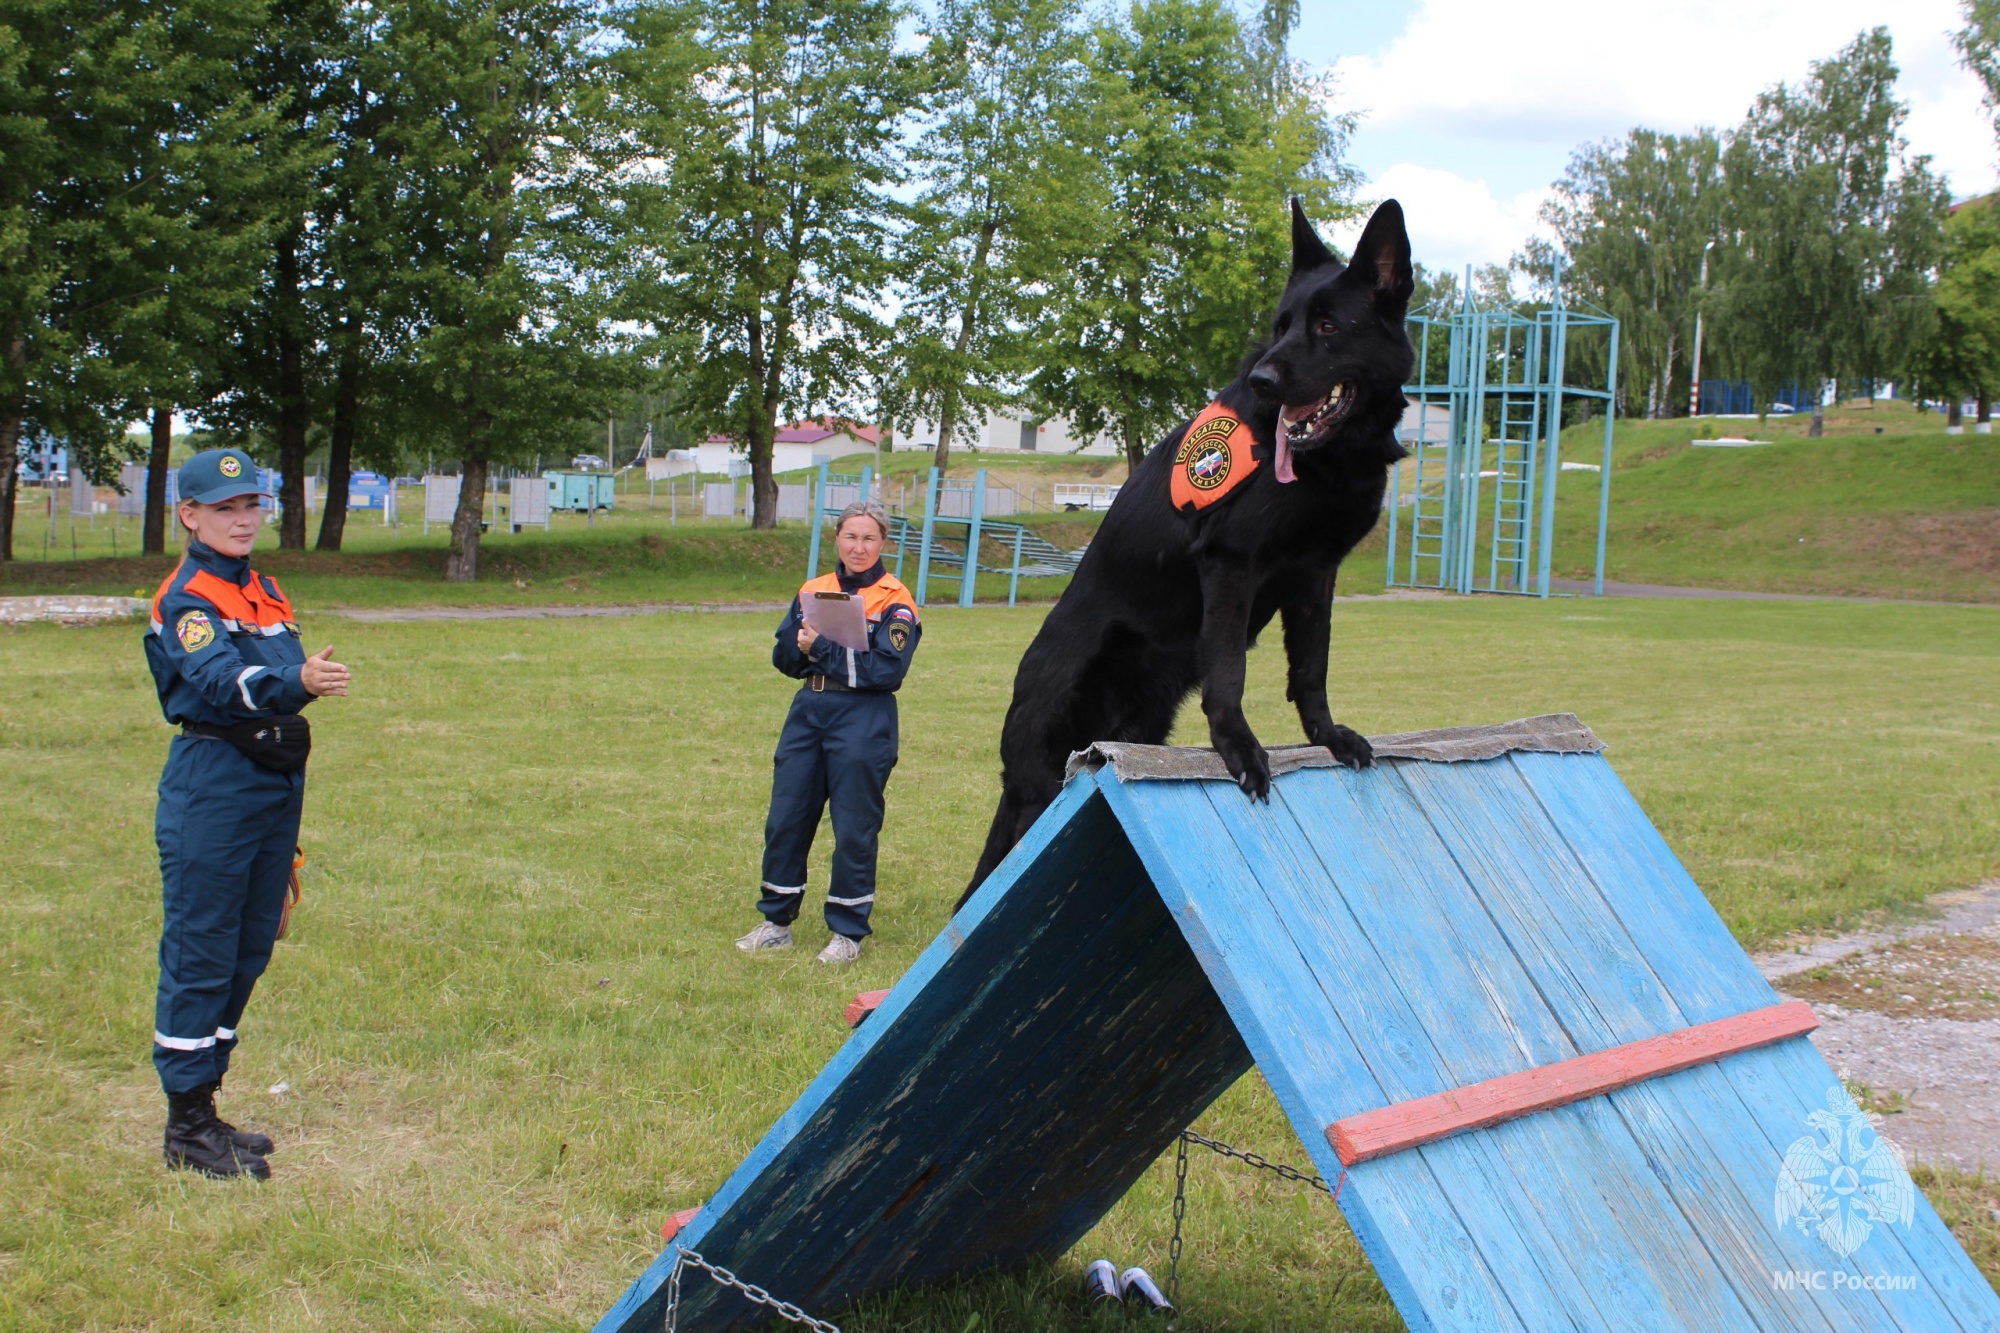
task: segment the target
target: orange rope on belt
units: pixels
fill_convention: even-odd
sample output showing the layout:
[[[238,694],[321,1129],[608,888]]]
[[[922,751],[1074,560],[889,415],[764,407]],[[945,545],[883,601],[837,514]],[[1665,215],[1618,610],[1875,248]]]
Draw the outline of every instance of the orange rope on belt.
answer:
[[[288,933],[292,911],[302,898],[300,871],[306,862],[306,857],[302,847],[295,846],[295,854],[289,877],[276,938],[282,940]]]

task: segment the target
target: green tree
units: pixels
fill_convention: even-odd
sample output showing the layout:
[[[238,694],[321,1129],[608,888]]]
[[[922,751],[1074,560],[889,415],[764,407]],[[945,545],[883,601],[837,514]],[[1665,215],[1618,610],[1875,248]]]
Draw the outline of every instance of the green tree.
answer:
[[[1959,425],[1963,397],[1975,394],[1981,405],[1981,420],[2000,385],[2000,202],[1990,198],[1968,202],[1955,210],[1945,224],[1945,250],[1938,270],[1936,326],[1913,365],[1925,396],[1943,396],[1949,401],[1950,425]]]
[[[306,543],[305,477],[309,429],[323,401],[327,372],[325,327],[314,295],[324,280],[323,232],[313,225],[333,153],[331,104],[338,96],[345,63],[342,0],[270,0],[266,23],[243,68],[252,98],[271,120],[260,146],[267,169],[256,191],[259,207],[271,220],[271,231],[250,299],[240,305],[221,347],[205,369],[203,420],[224,438],[247,448],[281,472],[279,538],[281,549],[303,549]]]
[[[386,0],[382,53],[396,80],[398,135],[392,156],[396,217],[411,255],[401,289],[413,330],[395,373],[422,405],[422,429],[457,456],[462,481],[444,576],[453,582],[476,579],[484,493],[491,466],[534,454],[537,440],[604,406],[626,377],[610,328],[607,208],[615,197],[604,174],[616,137],[602,88],[602,41],[593,6],[574,0]]]
[[[902,181],[902,126],[918,90],[914,56],[898,53],[896,31],[904,10],[890,0],[655,0],[628,11],[620,83],[642,157],[621,189],[631,238],[626,261],[634,280],[626,310],[658,332],[664,352],[683,358],[677,376],[691,429],[727,433],[746,442],[752,477],[753,527],[777,524],[771,449],[781,415],[803,416],[830,408],[858,413],[888,333],[881,306],[900,275],[894,233],[904,209],[891,192]]]
[[[895,328],[897,369],[885,405],[902,426],[918,415],[937,422],[934,464],[947,470],[955,429],[962,417],[1014,401],[1026,350],[1022,331],[1031,323],[1047,287],[1030,263],[1048,252],[1067,198],[1066,182],[1083,169],[1058,127],[1072,121],[1085,74],[1076,0],[943,0],[927,28],[926,71],[936,91],[931,123],[913,150],[911,165],[924,184],[901,240],[908,289]]]
[[[1541,211],[1566,259],[1566,289],[1620,318],[1622,387],[1629,401],[1644,400],[1649,417],[1679,415],[1687,398],[1694,326],[1704,248],[1721,236],[1725,206],[1719,139],[1705,128],[1684,136],[1637,128],[1621,140],[1579,148]],[[1530,247],[1526,266],[1546,277],[1552,269],[1546,241]]]
[[[64,436],[85,470],[102,479],[113,465],[125,418],[150,406],[184,377],[188,347],[203,335],[203,320],[228,299],[234,271],[230,252],[245,236],[244,213],[229,197],[230,186],[260,169],[249,147],[263,130],[260,112],[243,98],[235,72],[264,11],[254,0],[192,0],[164,5],[122,3],[83,9],[49,0],[17,0],[0,15],[0,560],[11,559],[17,450],[25,427]]]
[[[1051,287],[1046,312],[1035,329],[1042,364],[1028,381],[1037,400],[1069,415],[1086,436],[1111,427],[1133,467],[1156,438],[1232,377],[1261,316],[1275,304],[1289,266],[1288,194],[1298,194],[1321,222],[1344,217],[1352,180],[1338,161],[1349,122],[1324,110],[1325,87],[1309,79],[1273,100],[1266,70],[1231,9],[1217,0],[1138,0],[1122,17],[1102,23],[1092,34],[1089,87],[1066,131],[1090,169],[1070,182],[1065,227],[1039,265]]]
[[[1782,383],[1797,382],[1814,395],[1812,434],[1823,428],[1819,389],[1825,382],[1892,378],[1922,343],[1932,317],[1929,273],[1939,254],[1946,193],[1923,156],[1910,157],[1898,132],[1907,110],[1893,95],[1897,71],[1887,28],[1861,34],[1836,56],[1813,64],[1809,78],[1797,89],[1781,85],[1759,96],[1743,126],[1733,134],[1722,158],[1729,197],[1729,242],[1720,248],[1715,300],[1719,359],[1754,382],[1762,402]]]
[[[1961,63],[1979,79],[1983,88],[1983,102],[1993,122],[1996,138],[2000,138],[2000,0],[1962,0],[1962,9],[1967,25],[1953,34],[1954,44],[1960,52]]]

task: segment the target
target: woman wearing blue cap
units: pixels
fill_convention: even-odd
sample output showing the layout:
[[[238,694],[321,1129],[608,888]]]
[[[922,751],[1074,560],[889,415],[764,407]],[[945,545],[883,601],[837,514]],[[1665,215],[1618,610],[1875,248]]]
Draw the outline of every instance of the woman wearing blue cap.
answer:
[[[303,650],[293,610],[275,581],[252,571],[247,561],[262,519],[257,466],[240,450],[218,449],[195,454],[179,471],[177,516],[191,536],[185,557],[154,597],[145,651],[167,721],[182,728],[172,741],[159,789],[156,829],[163,883],[164,913],[153,1056],[169,1106],[163,1151],[167,1165],[216,1177],[269,1177],[270,1138],[237,1130],[216,1114],[214,1100],[236,1042],[238,1024],[281,930],[299,830],[310,735],[300,711],[316,697],[347,694],[349,669],[331,660],[331,646],[308,658]]]

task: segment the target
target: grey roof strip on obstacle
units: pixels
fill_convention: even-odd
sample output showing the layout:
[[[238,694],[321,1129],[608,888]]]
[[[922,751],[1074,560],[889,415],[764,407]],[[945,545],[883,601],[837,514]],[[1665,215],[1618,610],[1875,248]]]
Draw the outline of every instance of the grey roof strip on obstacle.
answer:
[[[1372,737],[1369,741],[1377,758],[1395,758],[1447,763],[1493,759],[1514,751],[1561,753],[1596,753],[1605,746],[1572,712],[1536,716],[1493,725],[1445,728]],[[1069,756],[1066,779],[1086,770],[1094,771],[1108,765],[1121,780],[1233,780],[1218,752],[1205,748],[1098,742]],[[1272,776],[1307,768],[1335,767],[1336,762],[1324,746],[1293,744],[1266,748]]]

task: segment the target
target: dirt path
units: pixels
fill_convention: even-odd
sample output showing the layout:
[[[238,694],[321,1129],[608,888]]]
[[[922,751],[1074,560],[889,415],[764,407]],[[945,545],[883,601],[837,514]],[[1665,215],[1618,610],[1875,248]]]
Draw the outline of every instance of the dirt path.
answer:
[[[611,618],[671,613],[712,613],[716,614],[783,613],[789,604],[781,602],[713,602],[693,603],[665,602],[628,604],[514,606],[356,608],[338,609],[329,613],[346,618],[370,623],[393,622],[465,621],[566,618]]]
[[[1900,1145],[1910,1159],[1970,1170],[2000,1169],[2000,880],[1938,896],[1930,904],[1941,912],[1938,919],[1905,927],[1854,933],[1754,956],[1761,971],[1784,994],[1809,1001],[1823,1024],[1811,1039],[1876,1117],[1882,1133]]]
[[[1616,582],[1607,580],[1604,585],[1604,596],[1667,599],[1788,601],[1808,601],[1946,607],[1993,606],[1991,602],[1932,601],[1903,598],[1856,595],[1814,594],[1737,590]],[[1551,589],[1572,594],[1591,594],[1594,588],[1592,581],[1551,578]]]

